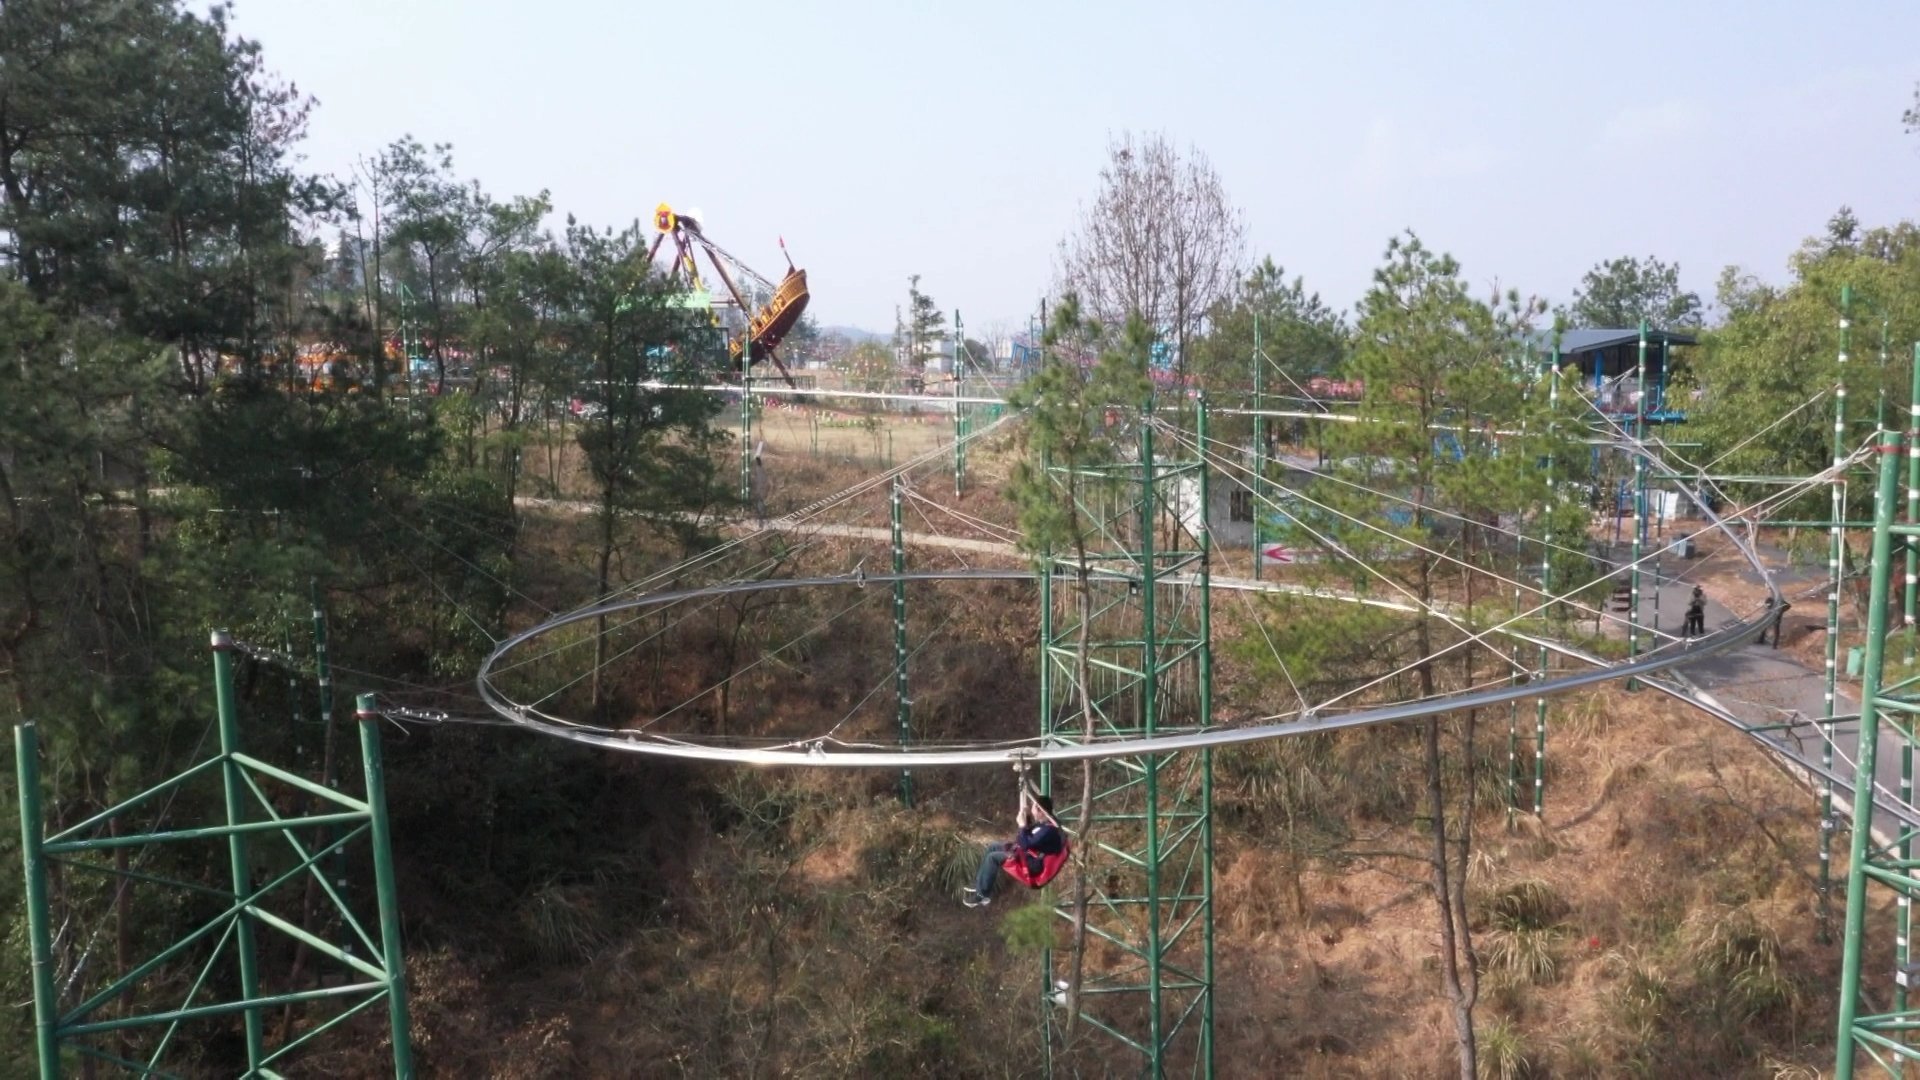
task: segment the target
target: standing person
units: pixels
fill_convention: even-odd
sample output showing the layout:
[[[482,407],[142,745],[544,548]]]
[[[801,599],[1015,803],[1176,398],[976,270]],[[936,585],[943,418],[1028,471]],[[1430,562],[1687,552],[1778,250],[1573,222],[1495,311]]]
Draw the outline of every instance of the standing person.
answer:
[[[1033,794],[1023,780],[1017,817],[1018,834],[1012,841],[993,841],[985,850],[973,885],[965,890],[963,904],[971,908],[990,904],[997,875],[1002,870],[1032,888],[1042,887],[1054,877],[1065,864],[1068,848],[1066,837],[1053,816],[1050,796]]]
[[[1683,637],[1703,636],[1705,632],[1704,626],[1705,598],[1702,587],[1696,585],[1692,592],[1690,601],[1686,610],[1683,628]]]

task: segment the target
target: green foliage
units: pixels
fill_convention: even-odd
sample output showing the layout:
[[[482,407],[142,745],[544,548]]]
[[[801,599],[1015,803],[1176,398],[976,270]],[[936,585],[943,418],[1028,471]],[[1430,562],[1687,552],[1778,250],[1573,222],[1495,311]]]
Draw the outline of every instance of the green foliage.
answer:
[[[625,545],[637,510],[684,548],[705,543],[712,509],[727,505],[709,396],[648,391],[638,383],[712,366],[718,343],[648,282],[639,239],[575,228],[560,248],[542,230],[546,196],[497,202],[453,175],[446,149],[403,138],[367,165],[357,201],[334,181],[300,175],[292,164],[309,105],[264,71],[256,46],[231,35],[224,6],[197,13],[168,0],[0,4],[0,397],[0,714],[41,719],[47,806],[55,821],[72,822],[204,756],[211,708],[206,639],[209,626],[305,658],[310,581],[332,621],[340,689],[437,684],[466,677],[506,624],[523,580],[516,495],[531,427],[588,382],[607,420],[583,439],[596,478],[618,490],[609,531]],[[409,871],[475,923],[550,959],[587,954],[605,928],[603,902],[657,903],[659,890],[624,870],[603,881],[591,833],[649,803],[618,770],[550,747],[439,730],[390,744],[395,827],[413,837]],[[320,747],[310,687],[242,660],[240,693],[252,750],[309,771]],[[396,314],[446,370],[456,342],[476,369],[457,394],[432,401],[388,397],[385,366]],[[147,889],[133,897],[131,947],[149,952],[195,913]],[[218,811],[204,796],[185,795],[143,806],[134,827],[191,822]],[[61,875],[55,900],[76,919],[96,917],[110,900],[92,877]],[[220,879],[219,868],[167,850],[143,869],[185,880]],[[331,387],[309,391],[292,359],[306,347],[334,356]],[[0,1017],[0,1073],[13,1070],[21,1010]],[[15,874],[1,893],[9,944],[21,936]],[[18,950],[1,944],[10,1000],[20,1001]],[[214,1046],[198,1071],[233,1071],[229,1050]],[[18,837],[11,798],[0,811],[0,836]],[[430,903],[411,919],[430,937],[439,924]],[[645,791],[672,795],[678,785],[654,776]],[[75,964],[83,944],[62,945],[63,971]]]
[[[1808,240],[1790,261],[1791,278],[1785,285],[1768,285],[1731,267],[1720,277],[1718,301],[1726,322],[1707,333],[1689,374],[1688,388],[1698,390],[1698,402],[1689,411],[1689,434],[1704,443],[1697,460],[1715,462],[1715,471],[1734,474],[1803,475],[1817,472],[1833,462],[1834,386],[1843,376],[1847,384],[1845,450],[1855,450],[1874,428],[1877,399],[1883,392],[1896,408],[1909,398],[1910,349],[1904,344],[1920,337],[1920,228],[1905,222],[1842,240]],[[1850,358],[1843,370],[1838,362],[1842,287],[1852,287]],[[1828,494],[1822,489],[1781,510],[1784,517],[1826,517]],[[1872,485],[1852,485],[1850,513],[1867,513]],[[1726,490],[1738,500],[1771,490],[1731,483]],[[1889,343],[1887,364],[1878,362],[1884,340]]]
[[[1146,373],[1154,334],[1144,320],[1134,316],[1117,338],[1083,316],[1077,297],[1069,295],[1058,304],[1045,339],[1046,351],[1039,372],[1009,395],[1012,408],[1026,411],[1023,452],[1006,490],[1018,509],[1022,549],[1034,555],[1083,551],[1093,524],[1082,504],[1082,470],[1116,461],[1138,432],[1139,412],[1150,400],[1151,386]]]
[[[412,419],[369,396],[340,394],[290,395],[261,380],[240,380],[191,408],[182,419],[181,439],[174,452],[160,458],[166,480],[204,491],[218,507],[251,518],[247,527],[259,527],[265,519],[284,536],[289,529],[324,547],[362,546],[391,525],[379,516],[394,511],[394,498],[409,480],[425,474],[442,449],[442,433],[426,418]]]
[[[854,345],[839,357],[834,366],[851,382],[855,389],[872,392],[883,390],[896,373],[893,353],[885,346],[873,340]]]
[[[1227,638],[1215,645],[1249,667],[1254,677],[1289,707],[1299,705],[1293,687],[1313,701],[1356,686],[1391,670],[1397,653],[1389,647],[1400,619],[1395,613],[1365,605],[1333,602],[1286,594],[1261,595],[1252,605],[1259,627],[1255,631]]]
[[[999,929],[1009,951],[1019,955],[1037,955],[1045,950],[1058,947],[1058,922],[1047,890],[1043,890],[1041,901],[1017,906],[1000,920]]]
[[[1661,329],[1689,329],[1701,325],[1703,310],[1702,300],[1696,293],[1679,288],[1679,267],[1649,256],[1644,262],[1634,257],[1623,257],[1597,264],[1584,277],[1564,315],[1570,328],[1634,328],[1644,318],[1650,327]]]
[[[1334,425],[1327,437],[1336,477],[1410,500],[1416,511],[1402,523],[1392,521],[1396,507],[1347,487],[1320,485],[1315,498],[1340,512],[1372,521],[1364,526],[1320,511],[1311,525],[1296,523],[1297,542],[1323,547],[1315,532],[1372,561],[1392,563],[1390,539],[1422,543],[1434,536],[1438,522],[1420,511],[1435,504],[1472,519],[1552,503],[1535,455],[1549,449],[1543,395],[1527,392],[1531,373],[1510,363],[1516,337],[1538,308],[1509,293],[1499,309],[1472,299],[1452,257],[1432,253],[1415,237],[1391,240],[1373,288],[1362,301],[1350,372],[1365,382],[1358,423]],[[1505,451],[1495,426],[1539,432],[1539,440]]]
[[[1208,333],[1191,346],[1191,366],[1197,382],[1214,401],[1248,402],[1252,393],[1256,321],[1260,350],[1269,366],[1263,377],[1269,408],[1294,407],[1311,377],[1338,375],[1346,360],[1350,334],[1343,315],[1328,307],[1317,293],[1308,293],[1301,276],[1287,281],[1284,270],[1268,256],[1208,312]],[[1212,433],[1220,438],[1243,440],[1251,430],[1251,417],[1221,417]],[[1293,436],[1298,443],[1317,436],[1299,421]],[[1268,429],[1278,435],[1285,422],[1270,419]]]
[[[0,8],[0,125],[0,232],[9,236],[8,268],[34,295],[65,315],[86,315],[111,323],[118,331],[173,346],[182,383],[204,389],[220,354],[257,364],[265,347],[269,309],[305,251],[291,240],[291,214],[324,209],[332,199],[328,186],[290,171],[291,148],[303,131],[309,104],[262,71],[256,46],[228,33],[226,8],[214,5],[204,17],[171,0],[24,0]]]
[[[1433,595],[1436,574],[1459,575],[1467,603],[1487,602],[1492,588],[1465,569],[1509,559],[1507,576],[1528,575],[1538,553],[1521,553],[1492,528],[1504,519],[1527,535],[1579,536],[1587,520],[1573,484],[1549,485],[1541,463],[1549,453],[1562,464],[1574,456],[1576,425],[1549,410],[1549,396],[1517,346],[1540,307],[1510,292],[1491,305],[1472,298],[1453,258],[1432,252],[1412,235],[1391,241],[1373,287],[1362,301],[1348,373],[1365,384],[1356,423],[1329,425],[1325,437],[1332,463],[1302,492],[1290,495],[1280,534],[1291,546],[1328,552],[1328,559],[1306,571],[1311,578],[1345,578],[1342,585],[1425,601]],[[1451,562],[1407,557],[1409,547],[1456,546]],[[1563,588],[1576,567],[1555,562]],[[1373,567],[1379,576],[1358,570],[1357,562]]]
[[[938,857],[937,890],[943,897],[956,897],[974,881],[981,855],[978,844],[962,833],[950,833],[944,840]]]
[[[944,316],[931,296],[919,289],[920,274],[909,276],[909,303],[905,327],[906,339],[905,365],[908,372],[917,373],[923,371],[940,355],[940,344],[948,338]]]
[[[711,368],[716,358],[714,337],[688,311],[672,303],[667,285],[647,269],[645,240],[636,225],[618,232],[602,232],[570,222],[566,236],[575,319],[565,330],[576,354],[587,359],[593,378],[581,395],[599,414],[579,427],[578,439],[600,497],[600,513],[611,516],[645,510],[647,522],[693,545],[701,535],[699,517],[729,503],[728,488],[720,478],[716,452],[729,436],[711,426],[721,404],[712,394],[648,387],[652,381],[673,382]]]

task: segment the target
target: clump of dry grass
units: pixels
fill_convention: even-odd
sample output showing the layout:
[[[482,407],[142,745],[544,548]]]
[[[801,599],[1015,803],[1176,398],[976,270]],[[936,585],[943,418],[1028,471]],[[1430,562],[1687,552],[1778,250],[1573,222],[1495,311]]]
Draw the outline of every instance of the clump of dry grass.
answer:
[[[1217,876],[1215,886],[1216,913],[1221,926],[1234,935],[1256,940],[1265,935],[1279,932],[1301,921],[1297,912],[1291,911],[1286,898],[1293,893],[1284,883],[1289,871],[1282,856],[1263,849],[1251,849],[1242,852]]]
[[[1680,932],[1695,988],[1691,1008],[1701,1016],[1703,1032],[1720,1048],[1732,1053],[1744,1048],[1755,1025],[1777,1026],[1779,1020],[1791,1020],[1800,997],[1798,988],[1783,964],[1783,952],[1778,933],[1746,907],[1727,909],[1699,908],[1688,917]]]
[[[590,957],[607,941],[608,935],[597,906],[595,890],[582,885],[569,885],[551,881],[536,888],[520,907],[520,921],[532,946],[542,960],[549,963],[571,962]]]
[[[1643,780],[1647,774],[1647,763],[1643,760],[1623,760],[1609,755],[1602,766],[1599,800],[1603,802],[1615,798],[1628,788]]]
[[[1483,916],[1488,925],[1480,952],[1487,969],[1535,986],[1553,982],[1560,973],[1559,949],[1564,935],[1561,923],[1569,907],[1552,885],[1538,878],[1516,881],[1494,891],[1484,902]]]
[[[1543,860],[1551,858],[1563,850],[1565,846],[1555,832],[1541,816],[1530,813],[1520,813],[1512,817],[1516,838],[1521,842],[1516,846],[1533,860]]]
[[[1538,1073],[1531,1048],[1521,1031],[1505,1018],[1493,1018],[1477,1025],[1476,1032],[1478,1071],[1479,1080],[1526,1080]]]
[[[1611,730],[1610,713],[1607,707],[1607,696],[1600,693],[1588,693],[1566,698],[1563,704],[1549,716],[1550,732],[1558,739],[1569,739],[1585,742],[1604,737]]]

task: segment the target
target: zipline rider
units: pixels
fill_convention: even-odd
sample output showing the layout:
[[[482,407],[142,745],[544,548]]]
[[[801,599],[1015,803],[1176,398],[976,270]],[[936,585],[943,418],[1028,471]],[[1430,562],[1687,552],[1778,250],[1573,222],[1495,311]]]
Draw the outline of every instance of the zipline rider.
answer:
[[[1041,888],[1053,879],[1065,865],[1070,850],[1066,836],[1053,815],[1051,796],[1035,793],[1025,779],[1025,763],[1014,767],[1019,776],[1020,800],[1016,819],[1019,831],[1012,841],[993,841],[986,848],[973,885],[965,890],[963,902],[969,908],[989,905],[998,872],[1004,870],[1013,878],[1034,889]]]

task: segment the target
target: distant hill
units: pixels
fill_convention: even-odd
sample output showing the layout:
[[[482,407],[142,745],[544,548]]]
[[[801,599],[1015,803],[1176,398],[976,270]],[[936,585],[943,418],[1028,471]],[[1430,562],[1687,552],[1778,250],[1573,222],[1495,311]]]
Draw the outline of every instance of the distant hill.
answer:
[[[879,341],[883,342],[889,340],[890,335],[874,332],[851,326],[834,325],[821,327],[820,332],[822,336],[841,336],[856,344],[871,341]]]

